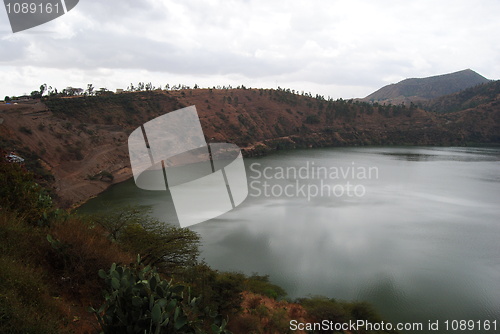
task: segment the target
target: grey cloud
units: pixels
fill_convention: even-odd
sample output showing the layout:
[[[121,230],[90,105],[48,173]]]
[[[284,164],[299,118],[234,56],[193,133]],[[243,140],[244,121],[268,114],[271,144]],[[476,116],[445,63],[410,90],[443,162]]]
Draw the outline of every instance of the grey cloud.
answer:
[[[25,58],[27,53],[27,45],[18,39],[12,38],[7,39],[0,41],[1,48],[0,46],[0,64],[8,63],[20,58]]]
[[[500,7],[497,2],[485,0],[490,10],[462,1],[446,2],[438,5],[437,13],[426,15],[430,10],[431,2],[404,5],[397,1],[388,0],[376,5],[370,2],[351,3],[314,1],[310,3],[262,1],[258,0],[247,1],[209,2],[196,0],[176,1],[108,1],[86,0],[81,2],[71,12],[52,23],[11,38],[11,34],[0,35],[0,65],[14,67],[32,66],[42,68],[79,69],[89,72],[98,68],[132,71],[137,70],[188,76],[238,76],[261,82],[278,76],[281,82],[309,82],[319,85],[372,86],[376,88],[387,83],[384,78],[433,75],[470,67],[491,78],[500,77],[500,66],[495,62],[500,51],[495,37],[484,32],[500,30],[500,25],[492,13]],[[465,31],[462,22],[475,28]],[[447,6],[454,7],[448,12],[444,11]],[[463,17],[469,9],[472,15]]]

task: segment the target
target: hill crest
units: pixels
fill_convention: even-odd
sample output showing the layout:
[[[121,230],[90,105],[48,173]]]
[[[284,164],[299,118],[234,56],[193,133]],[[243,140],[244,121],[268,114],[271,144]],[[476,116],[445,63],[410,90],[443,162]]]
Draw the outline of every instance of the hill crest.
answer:
[[[99,96],[55,97],[14,105],[0,104],[0,147],[25,159],[26,164],[32,163],[52,174],[52,187],[63,207],[69,207],[99,193],[114,183],[123,181],[131,177],[130,161],[128,155],[127,138],[134,129],[148,121],[168,112],[192,105],[196,106],[207,142],[226,142],[238,145],[246,156],[260,155],[273,150],[333,146],[380,145],[463,145],[474,143],[494,144],[500,142],[499,120],[500,106],[495,101],[466,110],[443,114],[424,110],[416,106],[370,104],[352,100],[327,100],[322,97],[301,96],[287,90],[242,89],[188,89],[167,91],[163,90],[132,92]]]
[[[401,81],[395,84],[391,84],[383,87],[373,93],[362,99],[362,101],[369,102],[373,102],[389,104],[399,104],[403,103],[408,104],[412,102],[423,102],[428,100],[455,93],[465,89],[489,82],[489,80],[471,69],[462,70],[462,71],[422,78],[409,78]]]

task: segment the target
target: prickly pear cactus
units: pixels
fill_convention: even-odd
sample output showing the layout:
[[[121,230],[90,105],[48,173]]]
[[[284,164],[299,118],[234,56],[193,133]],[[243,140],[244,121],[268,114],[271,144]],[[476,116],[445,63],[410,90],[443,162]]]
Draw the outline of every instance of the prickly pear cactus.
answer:
[[[104,295],[105,301],[99,309],[90,308],[91,312],[95,313],[104,333],[189,333],[203,333],[196,312],[197,298],[185,297],[184,292],[185,287],[181,285],[175,285],[161,278],[154,267],[140,265],[140,258],[138,257],[137,263],[130,268],[113,264],[108,272],[101,269],[98,274],[104,279],[108,288]],[[211,328],[213,333],[229,333],[224,330],[226,322],[215,321]],[[188,315],[185,311],[191,311]]]

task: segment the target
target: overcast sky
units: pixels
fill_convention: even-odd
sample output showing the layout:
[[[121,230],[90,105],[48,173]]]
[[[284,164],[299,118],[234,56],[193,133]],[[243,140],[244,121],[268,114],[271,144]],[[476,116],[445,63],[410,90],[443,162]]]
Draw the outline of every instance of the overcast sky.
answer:
[[[0,8],[0,97],[29,93],[45,83],[61,90],[68,86],[85,88],[88,83],[113,90],[141,81],[152,82],[155,86],[180,83],[192,86],[196,83],[202,87],[224,85],[271,88],[281,87],[339,98],[363,97],[384,85],[412,77],[426,77],[470,68],[489,79],[500,79],[500,0],[471,0],[418,0],[413,1],[385,0],[314,1],[232,0],[80,0],[79,4],[65,15],[46,24],[18,33],[12,33],[5,8]]]

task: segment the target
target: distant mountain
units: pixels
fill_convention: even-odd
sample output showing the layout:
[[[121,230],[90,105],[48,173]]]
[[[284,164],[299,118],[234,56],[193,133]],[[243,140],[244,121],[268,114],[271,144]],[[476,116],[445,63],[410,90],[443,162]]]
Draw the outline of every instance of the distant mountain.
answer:
[[[403,80],[398,83],[385,86],[364,98],[362,101],[369,102],[399,104],[403,103],[408,104],[411,102],[422,102],[442,96],[458,92],[465,89],[481,84],[487,83],[491,81],[470,69],[457,72],[424,78],[412,78]]]
[[[491,81],[487,83],[475,86],[450,95],[442,96],[423,103],[419,106],[429,111],[443,113],[447,113],[490,105],[495,106],[500,105],[500,80],[495,81]]]

